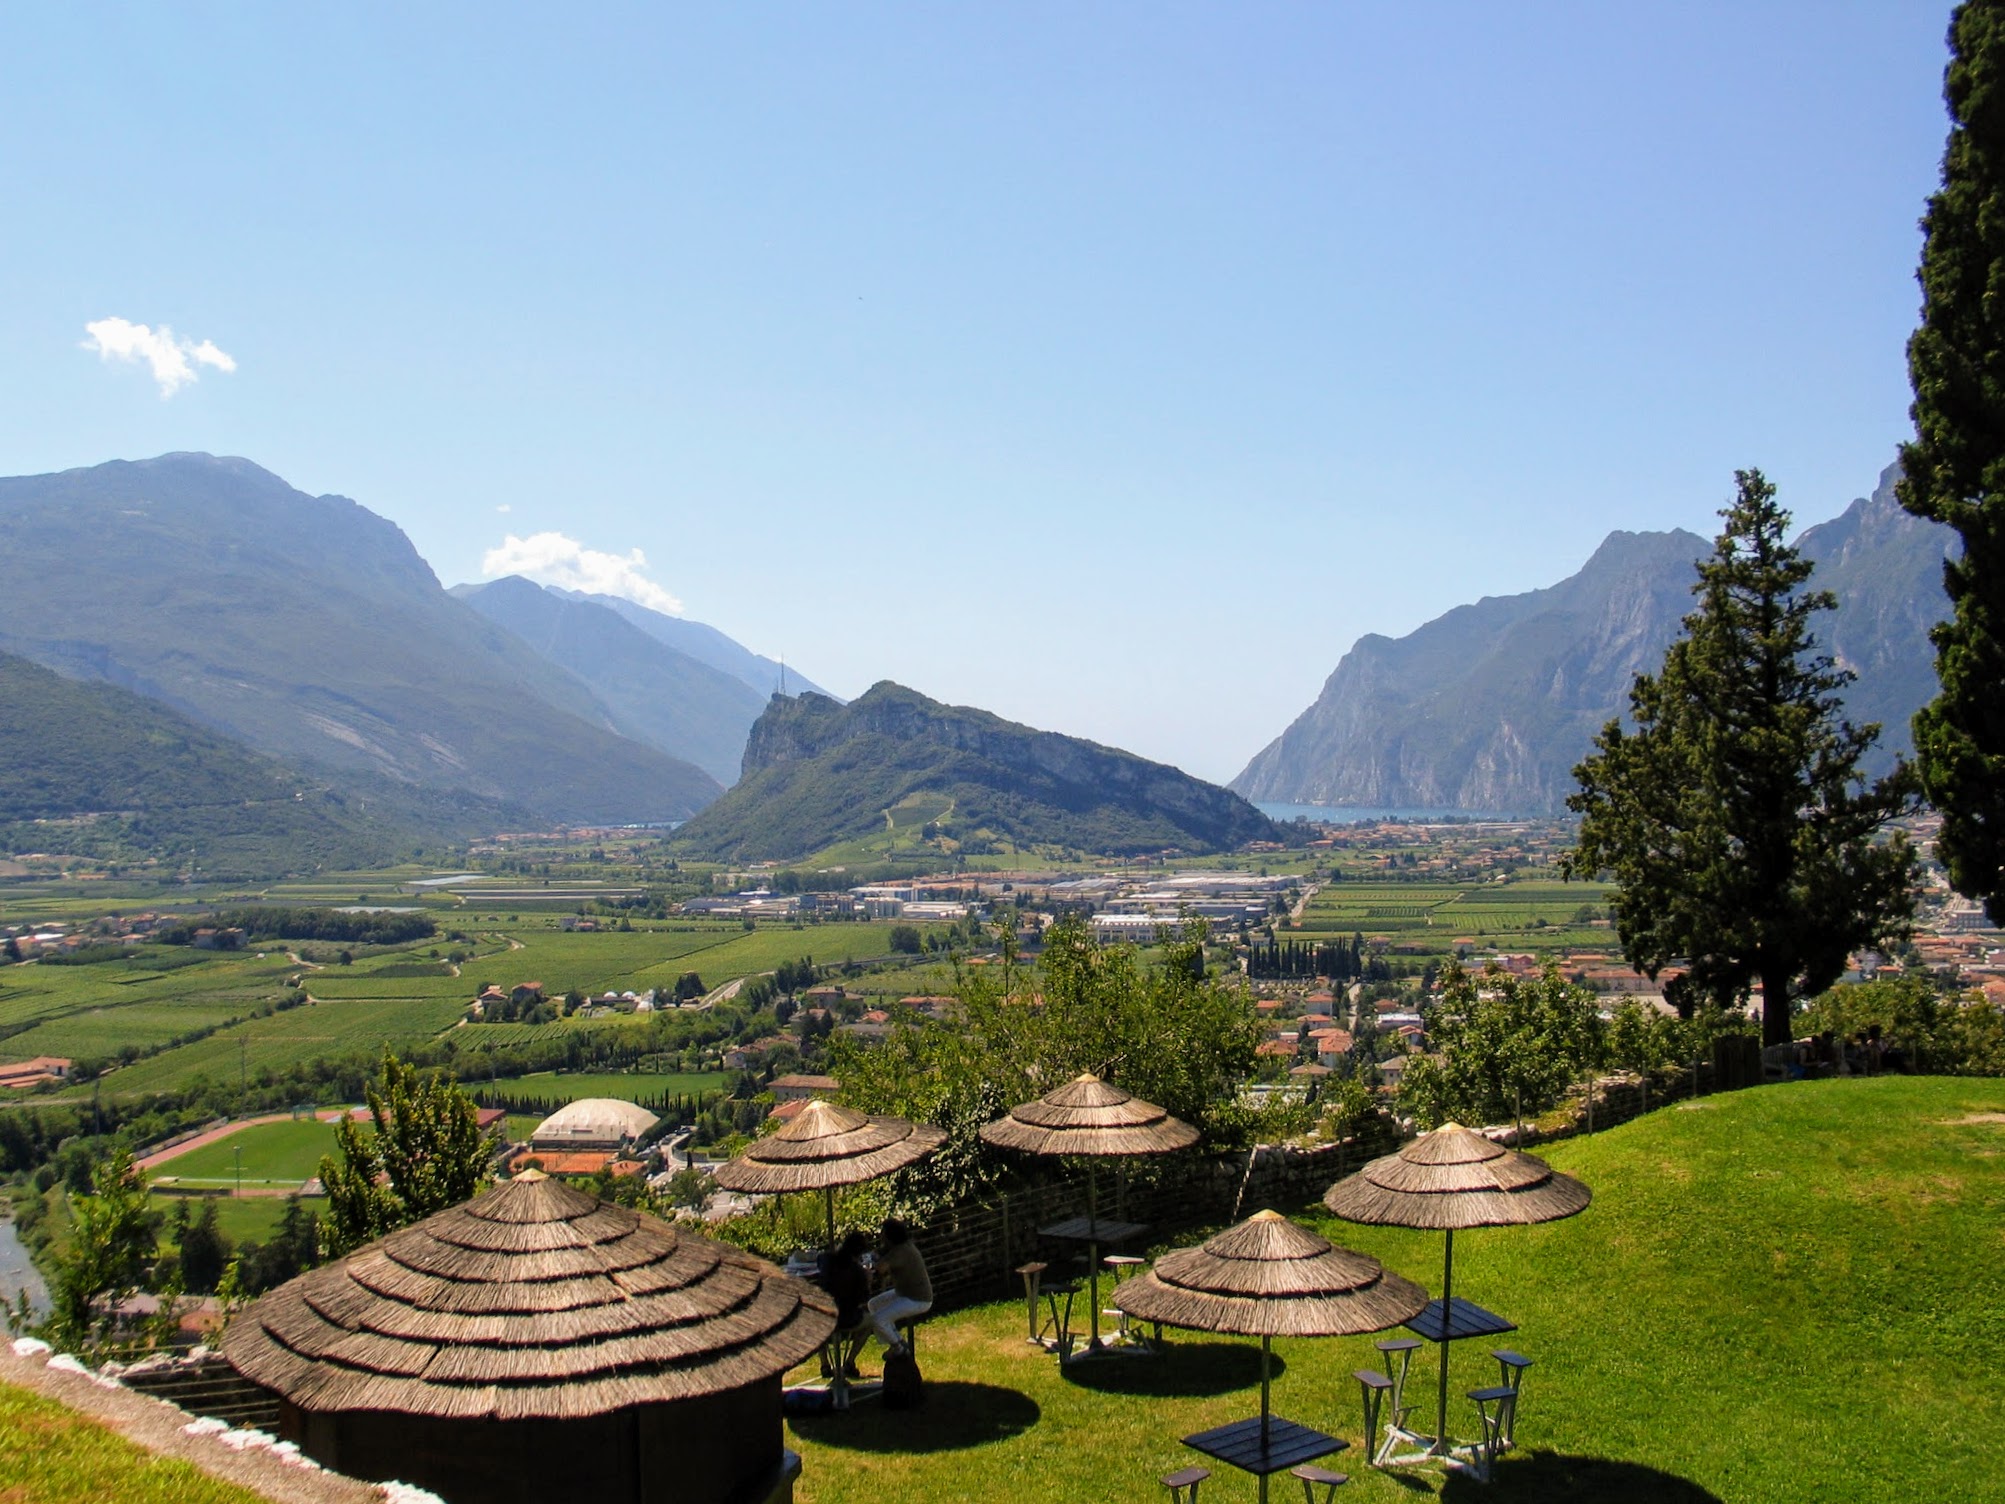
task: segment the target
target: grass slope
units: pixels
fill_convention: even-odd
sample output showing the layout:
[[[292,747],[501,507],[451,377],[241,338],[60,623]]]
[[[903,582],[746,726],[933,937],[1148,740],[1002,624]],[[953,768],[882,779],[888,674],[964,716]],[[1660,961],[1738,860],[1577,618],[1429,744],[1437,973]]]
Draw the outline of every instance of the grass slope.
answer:
[[[12,1504],[96,1504],[113,1500],[121,1504],[265,1504],[263,1496],[210,1477],[184,1461],[159,1457],[56,1402],[12,1386],[0,1385],[0,1501]]]
[[[1342,1498],[1396,1500],[1431,1491],[1456,1500],[1678,1504],[1761,1504],[1829,1497],[1884,1504],[1997,1497],[1996,1438],[2005,1434],[2005,1264],[1998,1257],[2005,1218],[2005,1082],[1885,1078],[1776,1086],[1701,1100],[1550,1151],[1552,1163],[1594,1187],[1595,1204],[1577,1219],[1541,1228],[1484,1230],[1457,1239],[1456,1292],[1519,1322],[1510,1344],[1534,1358],[1518,1423],[1520,1445],[1489,1488],[1409,1470],[1387,1475],[1362,1465],[1356,1368],[1381,1366],[1370,1337],[1277,1342],[1276,1412],[1350,1440],[1333,1464],[1353,1477]],[[1005,1498],[1024,1504],[1159,1502],[1158,1476],[1197,1460],[1177,1438],[1257,1411],[1256,1344],[1185,1334],[1167,1358],[1083,1365],[1069,1374],[1026,1344],[1020,1298],[934,1320],[920,1343],[931,1399],[917,1415],[862,1406],[849,1416],[790,1421],[792,1442],[805,1456],[801,1504],[874,1504],[885,1499]],[[1352,1226],[1313,1216],[1310,1225],[1438,1290],[1441,1236]],[[1452,1414],[1466,1434],[1475,1418],[1465,1391],[1496,1380],[1482,1343],[1461,1344],[1451,1369]],[[1250,1479],[1213,1468],[1221,1498],[1251,1498]],[[1432,1397],[1432,1356],[1414,1365],[1418,1391]]]

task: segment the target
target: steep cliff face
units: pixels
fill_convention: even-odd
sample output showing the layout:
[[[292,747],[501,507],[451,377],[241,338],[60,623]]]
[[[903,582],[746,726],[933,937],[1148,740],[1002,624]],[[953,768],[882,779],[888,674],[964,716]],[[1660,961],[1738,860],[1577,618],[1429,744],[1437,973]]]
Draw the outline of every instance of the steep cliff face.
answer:
[[[945,705],[886,681],[847,706],[819,694],[773,698],[748,738],[740,781],[727,795],[678,832],[677,841],[694,856],[795,859],[845,841],[869,838],[899,828],[899,811],[920,809],[938,841],[1117,852],[1230,849],[1255,839],[1279,839],[1282,832],[1241,798],[1169,767],[1080,739],[1034,730],[980,710]]]
[[[1548,589],[1461,606],[1401,639],[1365,636],[1343,657],[1314,704],[1252,761],[1230,786],[1250,799],[1339,805],[1428,806],[1529,813],[1557,811],[1573,788],[1571,772],[1602,725],[1624,712],[1634,675],[1655,670],[1692,606],[1693,563],[1711,549],[1697,534],[1613,532],[1577,574]],[[1860,676],[1846,700],[1852,717],[1885,724],[1879,767],[1907,746],[1907,719],[1933,688],[1927,629],[1941,611],[1940,567],[1949,531],[1906,515],[1893,499],[1891,468],[1872,497],[1856,501],[1841,517],[1805,531],[1798,543],[1819,568],[1812,584],[1838,594],[1840,608],[1819,622],[1827,652]]]

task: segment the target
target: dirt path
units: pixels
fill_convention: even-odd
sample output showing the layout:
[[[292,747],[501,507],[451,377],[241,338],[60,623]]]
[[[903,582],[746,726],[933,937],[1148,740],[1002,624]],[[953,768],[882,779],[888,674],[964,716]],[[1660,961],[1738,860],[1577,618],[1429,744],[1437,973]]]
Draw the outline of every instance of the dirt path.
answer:
[[[103,1387],[85,1374],[47,1369],[45,1357],[24,1358],[14,1354],[11,1343],[0,1341],[0,1381],[46,1396],[107,1427],[155,1454],[178,1458],[215,1477],[257,1493],[277,1504],[376,1504],[385,1497],[379,1487],[340,1475],[288,1464],[261,1447],[237,1452],[207,1437],[188,1436],[182,1428],[193,1418],[177,1407],[129,1389]]]

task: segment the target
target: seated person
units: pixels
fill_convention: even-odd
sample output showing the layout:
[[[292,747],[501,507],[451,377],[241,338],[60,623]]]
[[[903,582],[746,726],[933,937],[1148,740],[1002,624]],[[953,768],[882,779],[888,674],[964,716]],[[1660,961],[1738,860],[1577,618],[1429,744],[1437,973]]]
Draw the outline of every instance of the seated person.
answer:
[[[834,1252],[823,1256],[816,1282],[835,1300],[837,1308],[837,1331],[850,1331],[863,1325],[870,1294],[870,1276],[863,1257],[869,1250],[869,1240],[861,1231],[852,1231],[846,1235]]]
[[[933,1302],[933,1290],[922,1256],[910,1239],[909,1229],[903,1221],[893,1218],[884,1222],[880,1266],[891,1285],[868,1301],[867,1314],[888,1353],[904,1351],[896,1329],[898,1322],[927,1313]]]

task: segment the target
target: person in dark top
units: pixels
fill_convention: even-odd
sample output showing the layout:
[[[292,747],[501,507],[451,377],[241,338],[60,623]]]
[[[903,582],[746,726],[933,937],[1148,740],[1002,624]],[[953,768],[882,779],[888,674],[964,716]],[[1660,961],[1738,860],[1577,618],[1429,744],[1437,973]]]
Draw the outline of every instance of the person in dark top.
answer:
[[[848,1331],[863,1325],[870,1294],[870,1275],[864,1263],[864,1256],[870,1249],[869,1239],[861,1232],[853,1231],[846,1235],[832,1255],[825,1255],[818,1283],[837,1302],[837,1330]]]

